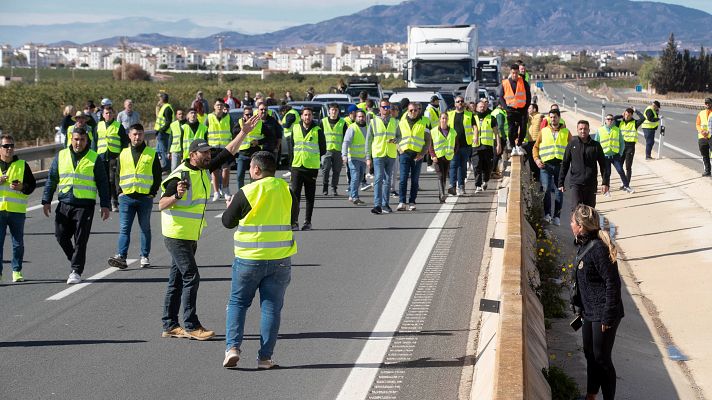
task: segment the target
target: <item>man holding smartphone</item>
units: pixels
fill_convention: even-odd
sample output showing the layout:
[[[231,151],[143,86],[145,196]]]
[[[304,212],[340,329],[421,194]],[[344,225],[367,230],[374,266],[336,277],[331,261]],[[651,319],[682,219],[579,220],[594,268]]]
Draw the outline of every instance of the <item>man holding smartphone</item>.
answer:
[[[14,155],[14,140],[11,135],[5,134],[0,136],[0,262],[0,282],[2,279],[4,240],[8,226],[12,239],[13,256],[12,261],[12,282],[23,282],[22,266],[24,251],[24,228],[28,196],[33,192],[36,186],[36,182],[28,164]]]
[[[189,157],[180,164],[161,184],[163,193],[158,205],[161,211],[162,231],[166,247],[171,254],[172,260],[164,306],[162,337],[187,338],[206,341],[215,335],[214,331],[205,329],[199,321],[196,310],[197,294],[200,278],[195,256],[198,241],[205,226],[205,210],[210,192],[210,179],[208,174],[219,169],[233,158],[248,132],[252,131],[257,123],[258,117],[254,116],[244,123],[240,131],[215,158],[211,158],[211,147],[205,139],[194,139],[189,146]],[[184,328],[178,323],[178,315],[182,304]]]

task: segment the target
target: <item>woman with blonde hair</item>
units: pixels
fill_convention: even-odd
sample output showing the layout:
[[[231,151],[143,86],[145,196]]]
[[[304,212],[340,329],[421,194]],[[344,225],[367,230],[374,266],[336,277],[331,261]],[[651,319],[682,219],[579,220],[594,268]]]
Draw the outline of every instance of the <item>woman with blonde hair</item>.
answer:
[[[576,269],[575,273],[580,299],[577,305],[581,310],[580,315],[583,319],[582,332],[584,353],[587,361],[587,391],[586,400],[595,400],[600,387],[605,400],[614,399],[616,386],[616,374],[611,355],[617,329],[624,313],[621,297],[621,281],[616,260],[617,251],[608,233],[600,228],[599,215],[595,209],[587,205],[579,204],[574,211],[571,218],[571,228],[578,245]]]

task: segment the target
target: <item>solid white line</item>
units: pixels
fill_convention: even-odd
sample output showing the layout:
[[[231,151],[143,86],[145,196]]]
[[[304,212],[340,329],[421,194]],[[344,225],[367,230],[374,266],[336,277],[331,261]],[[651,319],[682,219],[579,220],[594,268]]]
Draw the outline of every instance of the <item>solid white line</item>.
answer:
[[[41,204],[33,206],[27,208],[27,211],[31,211],[43,208],[43,205]],[[58,203],[58,200],[55,200],[51,202],[51,205],[54,205]]]
[[[225,212],[217,214],[214,218],[218,219],[221,218],[224,213]]]
[[[337,399],[342,400],[362,400],[366,398],[370,388],[380,369],[373,365],[380,365],[383,361],[407,307],[429,255],[458,198],[449,199],[441,206],[416,248],[379,319],[374,327],[372,332],[379,332],[379,337],[370,336],[367,341],[353,368],[342,387]],[[388,336],[381,336],[386,332]]]
[[[114,267],[110,267],[88,278],[81,283],[72,285],[72,286],[54,295],[47,298],[45,301],[60,300],[78,291],[83,288],[88,286],[92,283],[101,279],[109,275],[114,272],[118,271],[119,269]],[[137,261],[137,259],[127,259],[127,264],[129,265]]]

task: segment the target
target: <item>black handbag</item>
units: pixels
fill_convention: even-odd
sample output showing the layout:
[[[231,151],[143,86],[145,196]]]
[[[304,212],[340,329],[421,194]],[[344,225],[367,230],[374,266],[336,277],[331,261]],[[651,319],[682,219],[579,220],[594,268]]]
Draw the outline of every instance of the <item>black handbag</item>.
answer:
[[[572,298],[570,298],[572,309],[575,315],[580,313],[575,308],[582,308],[583,306],[580,292],[577,280],[577,269],[583,268],[579,266],[583,262],[583,258],[588,251],[592,248],[594,244],[594,240],[590,240],[582,250],[580,254],[577,255],[574,261],[574,268],[572,268],[572,285],[570,293]]]

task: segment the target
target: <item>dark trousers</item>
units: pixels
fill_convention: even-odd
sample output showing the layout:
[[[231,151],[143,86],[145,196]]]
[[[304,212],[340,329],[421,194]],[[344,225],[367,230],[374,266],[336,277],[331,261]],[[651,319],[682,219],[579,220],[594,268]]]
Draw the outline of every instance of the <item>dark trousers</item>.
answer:
[[[94,215],[95,206],[81,207],[74,206],[60,201],[57,206],[55,216],[55,235],[58,242],[71,264],[71,268],[79,275],[83,273],[86,261],[86,250]]]
[[[441,202],[444,202],[444,200],[447,196],[448,176],[450,165],[450,160],[448,160],[444,157],[439,157],[434,164],[438,178],[438,190]]]
[[[584,204],[589,206],[595,208],[596,204],[596,199],[597,185],[571,185],[570,189],[572,196],[572,212],[578,204]]]
[[[610,181],[610,177],[612,170],[612,165],[618,173],[624,187],[628,187],[629,182],[623,169],[623,162],[620,155],[616,155],[610,156],[606,156],[606,164],[605,162],[606,169],[603,171],[606,178],[606,180]]]
[[[311,169],[293,168],[292,173],[290,187],[294,195],[295,199],[292,204],[292,209],[291,214],[292,224],[298,224],[300,208],[300,202],[303,187],[305,191],[306,205],[306,212],[305,223],[311,223],[314,205],[316,186],[316,182],[319,170],[317,169]]]
[[[287,150],[287,169],[290,170],[292,165],[294,152],[294,143],[293,136],[287,136],[285,142],[286,140]]]
[[[179,326],[178,317],[179,309],[182,304],[183,312],[184,329],[191,331],[201,326],[197,316],[197,294],[200,281],[200,277],[195,257],[197,246],[197,241],[177,239],[165,237],[164,242],[172,258],[172,262],[164,304],[164,311],[162,319],[163,329],[167,331]]]
[[[335,194],[339,183],[339,178],[343,165],[342,155],[340,151],[334,150],[328,150],[325,155],[321,159],[321,167],[323,178],[323,192],[328,193],[328,187],[331,186]]]
[[[645,148],[646,155],[646,159],[651,158],[653,157],[651,155],[654,144],[655,134],[656,129],[650,129],[642,128],[643,132],[646,143]]]
[[[624,162],[626,179],[629,185],[632,177],[632,165],[634,157],[636,144],[635,142],[625,142],[624,152],[622,157]]]
[[[539,172],[539,168],[536,164],[533,158],[533,148],[535,143],[534,139],[524,144],[523,148],[524,147],[526,151],[526,161],[529,167],[533,179],[538,182],[540,179]]]
[[[111,201],[113,207],[118,207],[118,194],[116,188],[116,181],[117,159],[109,157],[106,163],[106,170],[109,182],[109,189]],[[109,152],[104,153],[108,156]]]
[[[471,161],[474,168],[475,180],[475,186],[478,187],[482,186],[484,182],[488,182],[490,179],[490,175],[492,171],[492,165],[494,153],[493,147],[484,145],[485,146],[480,146],[474,149],[472,154]]]
[[[616,373],[615,368],[612,362],[612,349],[614,344],[616,333],[620,320],[616,321],[606,332],[601,332],[601,321],[588,321],[584,319],[582,328],[583,346],[585,356],[587,363],[587,394],[597,394],[600,388],[602,392],[604,400],[614,399],[616,387]]]
[[[527,116],[527,110],[523,109],[519,110],[507,110],[507,118],[509,129],[508,135],[510,146],[515,147],[515,139],[519,139],[518,140],[519,145],[522,145],[526,134],[526,128],[528,119]]]
[[[711,170],[710,161],[710,138],[703,138],[698,140],[698,145],[700,153],[702,157],[704,168],[704,172],[708,174]]]

